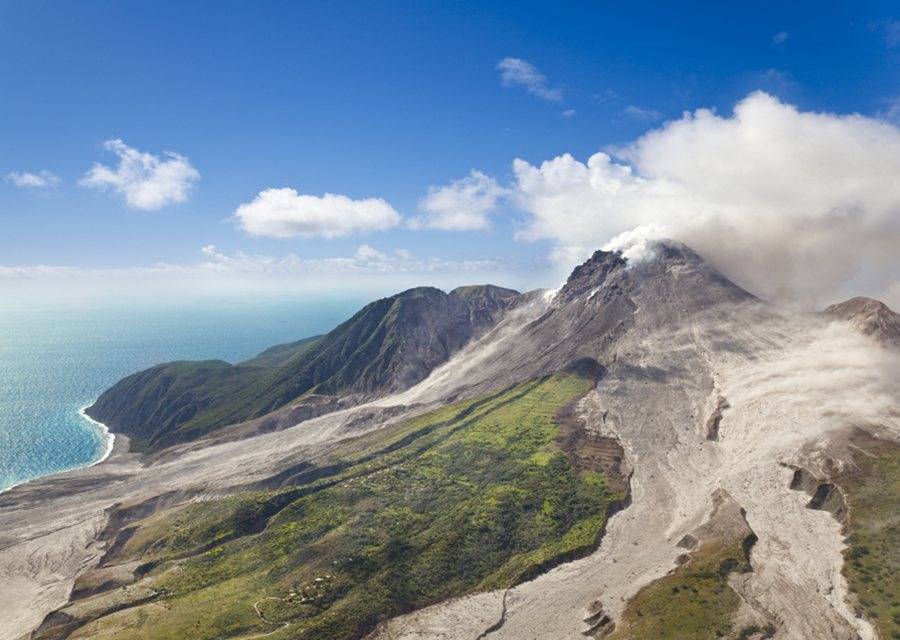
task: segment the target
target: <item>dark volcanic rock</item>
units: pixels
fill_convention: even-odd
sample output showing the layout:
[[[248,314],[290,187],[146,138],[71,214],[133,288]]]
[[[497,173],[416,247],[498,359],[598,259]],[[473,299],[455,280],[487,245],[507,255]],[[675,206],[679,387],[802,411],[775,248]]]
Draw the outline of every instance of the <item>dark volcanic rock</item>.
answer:
[[[574,269],[563,288],[559,292],[558,297],[561,302],[566,303],[589,294],[602,286],[612,272],[626,267],[626,262],[619,253],[598,250],[585,262]]]
[[[841,320],[851,323],[864,334],[872,337],[885,346],[900,348],[900,315],[893,311],[884,303],[874,299],[865,297],[855,297],[843,302],[832,305],[823,310],[823,314],[833,319]]]
[[[645,260],[631,264],[619,252],[598,251],[588,260],[574,269],[566,283],[556,292],[546,294],[550,299],[545,311],[516,331],[514,340],[496,340],[496,346],[478,361],[477,368],[466,374],[472,392],[483,391],[537,376],[550,374],[582,359],[592,359],[606,368],[615,366],[619,375],[623,375],[622,367],[629,367],[628,360],[616,365],[615,350],[626,336],[665,334],[683,329],[703,314],[751,301],[758,303],[756,298],[730,281],[683,244],[671,241],[660,241],[651,246],[652,256]],[[632,368],[629,375],[640,375],[659,379],[678,376],[678,371]],[[547,304],[531,299],[532,306]]]

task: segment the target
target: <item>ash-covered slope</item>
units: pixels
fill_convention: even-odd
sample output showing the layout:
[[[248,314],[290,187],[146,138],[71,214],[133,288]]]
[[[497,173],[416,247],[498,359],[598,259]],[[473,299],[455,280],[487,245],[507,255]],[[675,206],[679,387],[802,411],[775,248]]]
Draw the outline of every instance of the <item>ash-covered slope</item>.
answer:
[[[377,640],[647,638],[874,640],[891,635],[892,567],[896,566],[895,510],[871,496],[889,494],[897,470],[899,357],[843,323],[781,312],[736,286],[681,243],[660,242],[641,261],[629,262],[616,252],[597,252],[556,292],[518,296],[513,309],[494,315],[492,298],[465,289],[456,295],[467,300],[468,324],[487,327],[412,387],[247,440],[173,449],[143,465],[121,454],[98,466],[15,490],[0,500],[0,605],[14,613],[0,622],[0,640],[40,627],[34,638],[276,638],[355,640],[372,631]],[[437,337],[414,321],[402,332],[388,312],[374,314],[370,327],[390,326],[405,339],[430,346]],[[376,353],[399,353],[376,330],[360,332],[375,337]]]
[[[117,432],[127,434],[143,449],[154,450],[198,438],[218,428],[267,414],[304,396],[314,396],[312,415],[336,408],[320,396],[375,395],[403,390],[420,381],[469,341],[487,331],[514,304],[519,293],[505,288],[486,285],[462,287],[449,293],[430,287],[415,288],[370,304],[328,334],[269,349],[252,360],[234,366],[222,361],[164,363],[127,377],[102,394],[86,413]]]
[[[406,397],[439,397],[440,390],[468,384],[471,391],[488,388],[492,381],[540,375],[573,358],[594,358],[604,374],[576,411],[587,432],[619,440],[631,469],[632,504],[611,520],[598,550],[587,558],[564,565],[513,589],[475,595],[396,618],[377,636],[378,640],[414,640],[441,635],[449,640],[478,637],[493,640],[531,638],[575,639],[580,637],[647,638],[771,637],[797,639],[875,640],[874,615],[881,615],[880,625],[893,625],[883,612],[881,596],[861,578],[853,584],[865,592],[852,593],[841,570],[844,565],[841,525],[830,513],[806,508],[810,496],[792,488],[793,465],[846,469],[854,460],[837,455],[826,463],[822,451],[861,425],[882,437],[881,450],[896,452],[900,434],[896,409],[900,395],[897,358],[846,327],[819,323],[810,317],[782,313],[734,285],[682,244],[667,242],[656,244],[647,260],[631,265],[615,253],[599,252],[577,269],[547,305],[509,318],[483,340],[460,353]],[[729,519],[729,529],[712,537],[723,501],[742,517]],[[872,548],[890,548],[891,519],[872,536]],[[896,469],[895,457],[877,461],[885,470]],[[746,559],[727,555],[732,547],[746,549]]]
[[[519,303],[519,308],[483,338],[465,349],[429,377],[425,387],[414,389],[417,398],[440,399],[449,390],[467,387],[470,393],[554,372],[578,359],[591,358],[606,366],[626,337],[678,330],[706,316],[717,316],[723,323],[732,316],[750,318],[756,315],[771,316],[767,305],[730,281],[687,246],[675,241],[655,242],[644,260],[629,263],[617,252],[597,250],[589,260],[575,268],[561,289]]]
[[[881,301],[865,297],[855,297],[843,302],[832,305],[823,310],[823,314],[831,318],[848,322],[864,334],[872,337],[880,343],[896,348],[900,348],[900,316]]]

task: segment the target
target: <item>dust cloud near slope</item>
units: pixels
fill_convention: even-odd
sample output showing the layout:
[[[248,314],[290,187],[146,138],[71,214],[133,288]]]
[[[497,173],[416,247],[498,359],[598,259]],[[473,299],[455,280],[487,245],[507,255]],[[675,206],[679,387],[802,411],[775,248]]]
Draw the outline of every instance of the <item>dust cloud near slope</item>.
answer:
[[[751,557],[753,572],[733,582],[744,604],[743,619],[772,621],[783,639],[875,639],[871,625],[855,617],[845,600],[847,589],[841,570],[843,544],[839,525],[829,513],[806,508],[807,496],[790,489],[791,470],[782,464],[794,460],[804,446],[827,440],[830,434],[849,425],[875,426],[900,439],[897,404],[900,359],[847,326],[802,316],[777,316],[766,311],[748,315],[744,307],[736,315],[717,310],[697,319],[678,332],[660,332],[635,336],[621,345],[604,381],[581,403],[582,414],[597,431],[619,438],[632,467],[632,505],[612,518],[599,549],[591,556],[559,567],[508,592],[494,592],[436,606],[393,621],[379,638],[473,638],[490,628],[484,637],[522,640],[583,638],[594,600],[615,620],[640,588],[676,567],[677,542],[709,517],[714,492],[724,489],[745,509],[747,522],[758,538]],[[496,611],[505,600],[503,619],[460,625],[461,609],[476,604]],[[705,424],[722,396],[731,405],[723,411],[718,441],[708,441]]]

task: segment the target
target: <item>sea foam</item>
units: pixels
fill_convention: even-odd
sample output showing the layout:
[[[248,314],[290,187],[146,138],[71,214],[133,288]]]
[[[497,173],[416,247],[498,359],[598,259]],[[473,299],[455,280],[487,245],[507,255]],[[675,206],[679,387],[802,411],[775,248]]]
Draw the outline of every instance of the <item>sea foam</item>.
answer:
[[[85,420],[100,430],[105,442],[105,447],[104,451],[100,457],[86,466],[92,466],[100,463],[107,459],[112,452],[115,440],[115,434],[111,432],[107,425],[92,418],[86,413],[86,409],[93,403],[80,407],[78,414]]]

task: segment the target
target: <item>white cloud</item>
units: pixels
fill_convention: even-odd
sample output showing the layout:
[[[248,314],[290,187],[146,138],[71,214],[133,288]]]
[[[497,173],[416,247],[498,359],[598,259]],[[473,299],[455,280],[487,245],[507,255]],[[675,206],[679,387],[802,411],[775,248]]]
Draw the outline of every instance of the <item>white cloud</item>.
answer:
[[[634,119],[648,122],[657,121],[663,117],[661,112],[653,109],[643,108],[636,105],[629,105],[623,109],[623,114]]]
[[[775,34],[772,38],[770,44],[774,46],[780,45],[787,41],[789,35],[788,32],[782,31]]]
[[[397,211],[383,199],[373,198],[354,200],[346,196],[327,193],[323,196],[304,195],[291,188],[271,188],[260,192],[251,202],[240,205],[235,212],[235,216],[244,230],[253,235],[283,238],[299,236],[332,238],[355,234],[388,229],[400,223],[401,218]]]
[[[488,214],[494,210],[506,192],[495,180],[481,172],[472,170],[468,176],[441,187],[429,187],[427,194],[418,205],[427,215],[410,221],[410,226],[414,228],[422,228],[426,227],[452,231],[481,230],[491,227]]]
[[[301,258],[293,254],[281,257],[258,255],[249,255],[239,251],[229,255],[220,251],[213,245],[204,246],[200,251],[206,259],[197,265],[160,265],[160,268],[203,272],[216,271],[252,273],[295,274],[318,273],[427,273],[453,271],[489,271],[499,268],[494,260],[470,260],[452,261],[434,257],[418,258],[405,249],[396,249],[391,256],[367,244],[360,244],[351,256],[327,258]]]
[[[533,65],[527,61],[519,58],[507,57],[500,61],[496,68],[501,74],[501,81],[503,85],[508,87],[519,86],[524,87],[529,93],[547,101],[558,102],[563,99],[562,89],[556,88],[551,88],[547,78]]]
[[[567,109],[563,111],[562,111],[560,115],[565,118],[569,118],[573,117],[576,113],[576,109]]]
[[[378,261],[384,261],[388,259],[386,255],[367,244],[358,246],[354,257],[361,262]]]
[[[119,139],[105,141],[103,147],[117,155],[119,162],[115,169],[97,162],[80,181],[81,186],[103,189],[112,189],[121,195],[129,207],[144,210],[156,210],[170,204],[186,202],[194,185],[200,178],[199,172],[192,166],[187,158],[175,152],[164,152],[163,158],[131,148]]]
[[[208,244],[200,248],[202,261],[184,264],[162,263],[140,267],[102,268],[44,265],[16,266],[0,266],[0,277],[7,280],[48,278],[55,279],[98,279],[123,277],[170,276],[181,275],[193,277],[209,274],[265,274],[283,276],[311,274],[355,274],[424,273],[486,271],[496,270],[501,267],[495,260],[465,260],[453,261],[435,257],[417,258],[405,249],[396,249],[392,255],[382,252],[367,244],[359,245],[351,256],[327,258],[301,258],[294,254],[279,257],[249,254],[239,251],[229,254],[219,250],[214,244]]]
[[[58,186],[61,181],[56,175],[47,170],[43,170],[36,173],[26,172],[10,172],[5,175],[5,180],[20,188],[30,188],[34,189],[45,188],[52,188]]]
[[[740,101],[728,117],[703,108],[650,132],[617,152],[618,161],[603,153],[592,155],[585,164],[566,154],[534,166],[522,160],[514,161],[516,203],[528,214],[528,225],[519,235],[526,240],[551,239],[558,243],[557,255],[585,254],[620,234],[638,227],[654,227],[657,233],[684,240],[753,292],[771,298],[803,298],[803,302],[819,302],[833,297],[850,280],[869,291],[889,288],[900,268],[900,130],[889,123],[857,115],[803,112],[759,91]]]

